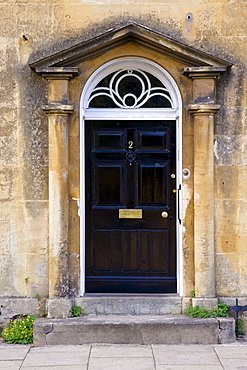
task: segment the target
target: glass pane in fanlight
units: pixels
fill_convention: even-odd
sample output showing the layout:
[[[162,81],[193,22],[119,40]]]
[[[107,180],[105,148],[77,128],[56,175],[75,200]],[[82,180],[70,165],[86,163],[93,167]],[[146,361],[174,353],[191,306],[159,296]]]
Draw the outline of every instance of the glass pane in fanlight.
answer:
[[[171,99],[170,95],[161,81],[160,81],[154,76],[149,73],[136,70],[131,71],[129,70],[123,70],[118,73],[115,72],[105,77],[101,80],[93,91],[90,97],[92,100],[90,101],[89,108],[125,108],[137,106],[143,108],[169,108],[173,106],[167,97]],[[145,98],[149,95],[151,96],[147,99]],[[111,91],[109,90],[111,85]]]

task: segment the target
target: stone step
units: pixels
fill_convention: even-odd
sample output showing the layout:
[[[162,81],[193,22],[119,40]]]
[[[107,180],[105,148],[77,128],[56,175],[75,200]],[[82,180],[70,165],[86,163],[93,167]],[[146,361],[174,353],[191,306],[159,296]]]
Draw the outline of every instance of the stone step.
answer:
[[[73,345],[77,344],[100,343],[123,344],[205,344],[232,343],[236,341],[234,330],[234,318],[208,318],[204,319],[194,318],[193,319],[182,315],[98,315],[87,315],[78,318],[58,319],[51,319],[39,318],[34,323],[34,345],[38,346],[49,345],[69,344]]]
[[[74,299],[74,305],[81,306],[86,314],[105,315],[167,315],[171,314],[176,315],[181,314],[182,310],[182,298],[176,294],[142,294],[138,295],[130,294],[117,294],[91,295],[89,294],[83,297]]]

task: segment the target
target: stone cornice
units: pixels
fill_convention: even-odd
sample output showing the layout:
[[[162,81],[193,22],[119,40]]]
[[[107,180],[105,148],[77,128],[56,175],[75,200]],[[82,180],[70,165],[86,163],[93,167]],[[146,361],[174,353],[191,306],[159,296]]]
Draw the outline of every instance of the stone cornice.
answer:
[[[48,67],[71,67],[76,66],[82,62],[103,54],[105,52],[130,42],[141,45],[162,55],[167,56],[174,60],[178,61],[189,67],[212,66],[227,69],[231,68],[231,63],[201,50],[197,49],[182,42],[171,38],[157,31],[139,24],[127,22],[126,26],[113,28],[103,33],[96,34],[92,39],[86,40],[78,44],[30,64],[31,68],[38,73],[39,69],[44,69]]]
[[[188,106],[188,111],[193,115],[206,115],[215,114],[220,110],[221,106],[217,104],[192,104]]]
[[[79,75],[81,73],[80,72],[79,68],[73,67],[47,67],[45,68],[34,68],[35,72],[40,75],[46,79],[71,79]]]
[[[182,74],[186,75],[191,78],[193,79],[196,78],[216,78],[223,74],[227,72],[228,68],[226,67],[220,67],[212,66],[214,67],[206,66],[202,66],[200,67],[187,67],[182,69]]]
[[[47,114],[68,115],[71,114],[74,112],[74,108],[73,105],[54,104],[48,104],[50,105],[46,105],[42,106],[43,111]]]

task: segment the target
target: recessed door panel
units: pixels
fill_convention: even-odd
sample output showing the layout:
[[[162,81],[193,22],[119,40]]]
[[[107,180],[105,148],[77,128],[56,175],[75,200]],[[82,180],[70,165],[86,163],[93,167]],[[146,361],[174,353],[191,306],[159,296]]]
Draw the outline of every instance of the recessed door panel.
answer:
[[[139,184],[138,188],[139,196],[139,206],[148,206],[153,207],[154,205],[163,207],[167,206],[169,202],[167,193],[168,187],[166,181],[168,176],[169,168],[169,164],[165,162],[158,162],[151,163],[145,162],[139,164]]]
[[[125,184],[124,177],[124,172],[123,163],[119,162],[120,163],[109,163],[95,162],[93,166],[94,186],[94,193],[93,206],[119,206],[124,204],[124,188]]]

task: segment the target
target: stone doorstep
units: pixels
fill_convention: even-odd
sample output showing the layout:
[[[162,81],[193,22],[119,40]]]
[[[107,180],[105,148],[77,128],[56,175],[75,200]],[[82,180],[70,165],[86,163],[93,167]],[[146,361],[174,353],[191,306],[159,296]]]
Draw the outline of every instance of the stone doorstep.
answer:
[[[191,318],[181,315],[134,315],[130,316],[124,315],[86,315],[79,318],[57,319],[37,319],[34,323],[34,345],[39,346],[65,344],[70,345],[94,343],[127,344],[218,344],[233,343],[236,341],[234,329],[235,329],[235,322],[233,318],[209,318],[203,319],[195,318]]]
[[[71,312],[72,306],[79,306],[83,309],[85,314],[102,315],[178,315],[182,313],[182,298],[176,294],[171,295],[159,294],[161,295],[145,294],[138,295],[134,294],[87,294],[86,296],[78,298],[70,299],[56,298],[47,300],[47,308],[48,318],[66,318],[71,316]],[[191,306],[191,300],[189,300],[190,304]]]
[[[41,298],[37,299],[31,298],[0,298],[0,322],[6,322],[15,315],[20,314],[30,314],[36,316],[43,316],[46,312],[49,318],[66,318],[71,316],[71,310],[72,306],[81,306],[86,314],[105,315],[109,315],[113,314],[120,315],[166,315],[171,314],[176,315],[182,313],[182,306],[186,300],[187,304],[185,309],[191,305],[191,299],[181,297],[177,294],[88,294],[83,297],[67,299],[68,298],[55,298],[51,299]]]
[[[132,294],[106,294],[98,295],[88,294],[83,297],[74,299],[74,305],[80,306],[84,309],[86,314],[105,315],[178,315],[182,313],[182,298],[176,294],[156,294],[138,294],[140,295]]]

